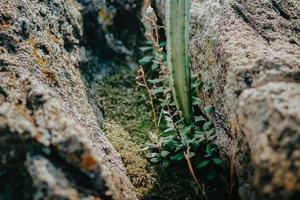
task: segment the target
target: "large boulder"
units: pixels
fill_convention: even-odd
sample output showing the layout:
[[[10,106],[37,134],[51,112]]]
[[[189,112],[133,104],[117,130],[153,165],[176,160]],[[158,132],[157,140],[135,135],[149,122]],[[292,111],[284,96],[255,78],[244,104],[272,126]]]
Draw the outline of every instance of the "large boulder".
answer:
[[[214,104],[216,108],[215,119],[215,124],[217,132],[217,140],[222,157],[231,163],[231,176],[237,176],[239,185],[239,192],[242,199],[299,199],[300,193],[300,75],[300,2],[296,0],[288,0],[284,1],[276,0],[205,0],[200,2],[196,0],[192,6],[190,49],[192,65],[195,70],[200,73],[204,83],[212,83],[214,89],[212,95],[206,95],[205,102]]]
[[[104,24],[101,9],[106,9],[104,1],[43,0],[1,0],[0,5],[0,199],[124,199],[136,199],[135,193],[118,154],[99,128],[94,111],[89,101],[89,96],[80,69],[83,70],[90,60],[99,61],[95,57],[110,42],[105,36]],[[115,50],[110,46],[111,51],[116,51],[122,48],[123,43],[119,42]],[[120,7],[124,6],[129,2],[123,1]],[[92,35],[90,31],[92,25],[95,29]],[[90,43],[92,38],[98,38],[94,43]]]

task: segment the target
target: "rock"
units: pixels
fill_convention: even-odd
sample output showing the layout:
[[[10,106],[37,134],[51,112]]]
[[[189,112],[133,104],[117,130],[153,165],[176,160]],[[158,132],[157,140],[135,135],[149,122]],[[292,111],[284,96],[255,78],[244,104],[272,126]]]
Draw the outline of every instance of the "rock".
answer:
[[[217,140],[222,157],[233,165],[231,173],[238,177],[239,193],[242,199],[298,199],[300,192],[299,184],[300,180],[299,151],[300,139],[300,96],[299,92],[300,74],[300,15],[300,1],[292,0],[283,1],[275,0],[255,0],[251,1],[241,0],[205,0],[201,2],[194,2],[192,6],[190,47],[192,65],[195,71],[199,72],[204,83],[212,83],[214,88],[213,95],[207,97],[206,102],[214,104],[216,108],[215,123],[217,134]]]
[[[101,131],[89,100],[88,90],[80,70],[88,63],[99,59],[94,56],[98,50],[107,46],[107,41],[101,38],[103,31],[94,32],[100,39],[94,42],[100,47],[93,50],[87,38],[86,17],[85,13],[89,12],[90,4],[86,5],[81,1],[47,0],[43,1],[33,0],[3,0],[0,4],[0,199],[117,199],[136,199],[133,189],[119,155]],[[97,17],[90,19],[97,22]],[[98,9],[102,8],[102,3]]]
[[[299,84],[295,83],[277,82],[270,82],[265,85],[252,89],[245,90],[240,98],[238,113],[239,115],[239,120],[242,132],[246,135],[247,140],[251,149],[252,158],[252,162],[256,169],[252,185],[256,188],[260,188],[260,192],[264,199],[276,199],[284,191],[284,199],[292,199],[296,198],[297,193],[300,189],[300,114],[300,110],[298,105],[300,101],[300,89]]]
[[[212,104],[217,108],[214,118],[218,144],[222,158],[231,166],[231,176],[237,175],[240,195],[243,199],[296,199],[300,196],[299,179],[299,133],[299,116],[300,106],[295,103],[299,102],[300,62],[300,20],[300,3],[294,0],[282,1],[277,0],[251,1],[242,0],[206,1],[198,1],[194,0],[192,5],[191,18],[190,49],[192,65],[195,71],[200,73],[204,83],[213,85],[213,95],[206,95],[206,104]],[[164,21],[165,15],[163,1],[154,1],[157,14]]]

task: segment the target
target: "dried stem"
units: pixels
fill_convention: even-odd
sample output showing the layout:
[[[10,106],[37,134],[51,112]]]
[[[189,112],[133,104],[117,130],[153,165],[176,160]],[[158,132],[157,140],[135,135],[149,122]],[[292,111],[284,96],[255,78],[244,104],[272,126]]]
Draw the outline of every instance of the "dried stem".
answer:
[[[205,200],[208,200],[208,198],[206,194],[204,184],[200,184],[194,172],[194,170],[192,164],[192,163],[189,156],[190,154],[190,148],[189,145],[184,153],[185,159],[186,159],[189,170],[193,178],[199,187],[200,190]]]
[[[137,84],[141,86],[146,88],[148,94],[149,102],[151,106],[153,118],[153,123],[155,128],[155,132],[157,139],[157,145],[159,150],[160,148],[160,137],[158,125],[156,109],[155,108],[153,97],[153,95],[149,87],[145,77],[145,73],[143,68],[141,65],[140,68],[138,72],[139,73],[139,77],[142,81],[144,83],[137,82]]]

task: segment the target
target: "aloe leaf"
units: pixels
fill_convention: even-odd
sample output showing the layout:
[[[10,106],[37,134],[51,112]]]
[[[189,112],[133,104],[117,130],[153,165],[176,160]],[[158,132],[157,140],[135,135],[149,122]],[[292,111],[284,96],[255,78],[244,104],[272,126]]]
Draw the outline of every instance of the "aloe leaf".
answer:
[[[167,36],[167,63],[169,70],[171,73],[171,78],[172,92],[175,99],[176,104],[177,108],[181,111],[185,124],[189,125],[193,123],[194,119],[192,106],[191,89],[191,70],[190,63],[188,55],[188,36],[190,0],[167,0],[166,3],[167,12],[166,14]]]

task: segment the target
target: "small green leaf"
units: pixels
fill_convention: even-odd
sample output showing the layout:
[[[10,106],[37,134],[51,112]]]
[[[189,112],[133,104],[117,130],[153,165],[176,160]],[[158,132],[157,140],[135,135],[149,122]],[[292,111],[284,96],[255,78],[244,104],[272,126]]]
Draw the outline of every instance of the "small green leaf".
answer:
[[[166,41],[162,41],[161,43],[160,41],[160,47],[165,47],[166,45]]]
[[[145,156],[148,158],[153,158],[159,155],[158,153],[149,153]]]
[[[214,179],[215,178],[217,174],[215,169],[213,168],[209,170],[206,174],[207,179],[210,180]]]
[[[209,84],[204,85],[204,91],[208,93],[208,94],[212,94],[213,90],[213,84],[211,83],[207,83]]]
[[[159,64],[157,62],[153,62],[152,66],[151,64],[151,69],[154,70],[158,69],[159,68]]]
[[[211,129],[205,132],[207,137],[213,136],[215,132],[214,133],[214,128]]]
[[[169,155],[171,153],[168,151],[163,151],[160,153],[162,157],[165,157]]]
[[[207,141],[211,141],[215,140],[216,136],[217,135],[213,135],[211,137],[210,135],[207,139],[209,140]]]
[[[138,48],[143,52],[145,52],[153,49],[153,47],[151,46],[147,46],[143,47]]]
[[[157,87],[159,88],[151,89],[151,91],[153,94],[154,95],[162,93],[164,93],[164,88],[162,87]]]
[[[196,154],[193,152],[189,152],[189,158],[191,158],[195,156]]]
[[[140,64],[143,65],[150,63],[153,59],[153,56],[146,56],[141,59],[139,61]]]
[[[174,100],[170,102],[170,106],[176,106],[176,102]]]
[[[223,162],[223,160],[219,158],[214,158],[212,159],[215,164],[217,165],[221,165]]]
[[[203,126],[204,131],[207,131],[211,129],[212,127],[213,129],[213,123],[211,121],[207,121],[209,122],[206,122]]]
[[[148,147],[151,149],[156,149],[159,147],[157,145],[149,142],[147,142],[146,145]]]
[[[200,82],[202,81],[198,79],[194,79],[193,81],[192,79],[192,88],[197,89],[198,89],[202,82]]]
[[[192,97],[192,102],[194,106],[197,105],[202,105],[203,101],[202,103],[202,100],[196,97]]]
[[[182,134],[186,135],[187,134],[191,132],[192,128],[192,126],[184,126],[181,130]]]
[[[160,83],[163,81],[160,79],[149,79],[148,82],[153,84]]]
[[[207,166],[210,162],[209,160],[204,160],[200,162],[196,167],[197,168],[203,168]]]
[[[179,149],[183,147],[184,145],[179,142],[176,141],[176,140],[172,140],[167,143],[169,147],[170,146],[175,147],[179,148]]]
[[[157,163],[161,160],[159,158],[155,157],[153,158],[152,159],[151,157],[150,162],[155,163]]]
[[[147,40],[145,43],[145,44],[150,45],[152,45],[152,41],[151,40]]]
[[[202,116],[195,116],[195,122],[203,122],[207,120]]]
[[[168,160],[163,160],[162,167],[166,168],[167,167],[171,164],[170,163]]]
[[[162,101],[161,106],[164,107],[168,105],[170,105],[171,100],[169,99]]]
[[[210,106],[205,107],[204,110],[207,114],[211,114],[215,112],[215,110],[214,106],[208,105]]]
[[[208,145],[205,150],[206,154],[204,157],[208,157],[212,156],[214,152],[216,149],[213,145]]]
[[[183,159],[184,157],[184,156],[183,152],[180,152],[170,157],[171,160],[174,160],[179,161]]]

